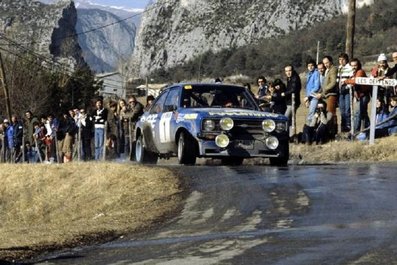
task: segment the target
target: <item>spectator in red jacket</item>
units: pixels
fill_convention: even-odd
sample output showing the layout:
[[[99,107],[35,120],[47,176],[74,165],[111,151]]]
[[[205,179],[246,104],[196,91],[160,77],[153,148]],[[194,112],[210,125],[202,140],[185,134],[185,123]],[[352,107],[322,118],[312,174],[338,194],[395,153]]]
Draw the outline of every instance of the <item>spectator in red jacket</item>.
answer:
[[[361,130],[363,125],[364,129],[370,125],[368,113],[368,104],[370,100],[370,87],[365,85],[359,85],[354,82],[357,77],[366,77],[366,73],[362,68],[361,62],[356,57],[350,60],[350,65],[353,70],[353,77],[344,81],[345,84],[353,85],[354,96],[353,98],[354,120],[354,129],[356,132]]]

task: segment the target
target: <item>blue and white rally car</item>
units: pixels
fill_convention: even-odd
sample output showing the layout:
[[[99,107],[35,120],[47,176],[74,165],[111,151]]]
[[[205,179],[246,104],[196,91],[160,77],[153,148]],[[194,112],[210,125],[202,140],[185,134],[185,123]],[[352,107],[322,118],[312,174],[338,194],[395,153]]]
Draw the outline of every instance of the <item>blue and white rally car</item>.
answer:
[[[159,158],[168,158],[176,155],[180,164],[192,165],[196,163],[196,157],[219,158],[223,164],[232,165],[240,165],[244,159],[256,157],[269,158],[272,165],[286,165],[289,158],[289,141],[287,120],[285,116],[260,111],[259,107],[251,92],[246,87],[221,84],[199,84],[177,84],[166,87],[136,124],[135,136],[136,141],[135,150],[135,158],[138,163],[156,163]]]

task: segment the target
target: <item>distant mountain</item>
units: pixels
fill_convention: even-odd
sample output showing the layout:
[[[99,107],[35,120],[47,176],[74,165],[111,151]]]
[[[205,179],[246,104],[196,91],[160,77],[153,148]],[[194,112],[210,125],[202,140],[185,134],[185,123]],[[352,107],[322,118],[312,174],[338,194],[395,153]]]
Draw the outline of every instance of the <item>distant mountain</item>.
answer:
[[[75,25],[77,18],[76,10],[72,2],[67,0],[59,1],[53,5],[46,5],[36,1],[26,0],[0,0],[0,29],[5,31],[4,40],[0,39],[3,42],[9,43],[6,46],[11,52],[29,54],[39,57],[42,61],[63,60],[67,61],[70,66],[81,65],[85,64],[79,44],[76,35]]]
[[[77,9],[77,19],[76,28],[79,43],[83,51],[83,57],[93,71],[98,73],[101,72],[115,71],[125,63],[132,55],[135,45],[136,25],[140,25],[141,13],[137,10],[122,9],[99,5],[85,0],[75,0],[74,2]],[[40,0],[42,3],[52,4],[58,2],[57,0]]]
[[[158,69],[168,69],[185,63],[207,52],[217,53],[226,49],[233,49],[247,45],[259,43],[260,40],[282,36],[288,33],[303,29],[328,20],[343,13],[346,8],[347,0],[319,0],[315,1],[299,0],[270,0],[266,1],[255,0],[159,0],[153,5],[148,7],[142,19],[131,64],[135,76],[143,77]],[[370,0],[361,0],[359,4],[373,2]]]
[[[77,9],[77,18],[76,31],[84,34],[79,34],[78,39],[83,52],[83,56],[92,69],[97,72],[103,72],[114,71],[126,63],[133,53],[134,47],[136,28],[134,24],[128,20],[121,21],[121,19],[112,13],[97,9]],[[111,26],[102,27],[109,24]]]

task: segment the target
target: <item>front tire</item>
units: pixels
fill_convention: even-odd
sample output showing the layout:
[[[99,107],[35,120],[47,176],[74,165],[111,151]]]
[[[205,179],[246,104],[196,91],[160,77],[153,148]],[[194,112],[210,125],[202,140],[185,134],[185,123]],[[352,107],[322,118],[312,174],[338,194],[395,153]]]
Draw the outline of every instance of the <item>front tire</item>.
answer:
[[[195,140],[188,134],[184,132],[181,132],[181,133],[178,140],[178,147],[177,152],[179,164],[190,165],[194,165],[196,162],[196,156],[197,150]]]
[[[144,140],[142,135],[140,135],[137,140],[135,144],[135,158],[138,163],[143,164],[156,164],[158,159],[158,158],[157,154],[154,153],[146,150],[144,146]]]
[[[283,147],[282,148],[281,155],[278,157],[273,157],[269,158],[270,162],[270,165],[275,166],[286,166],[288,165],[289,155],[289,147],[288,143]]]

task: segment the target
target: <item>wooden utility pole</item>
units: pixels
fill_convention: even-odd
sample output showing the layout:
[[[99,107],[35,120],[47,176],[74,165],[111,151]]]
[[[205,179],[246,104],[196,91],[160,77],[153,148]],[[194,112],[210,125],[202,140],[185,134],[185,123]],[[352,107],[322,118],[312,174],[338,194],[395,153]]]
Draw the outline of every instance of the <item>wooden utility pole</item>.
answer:
[[[10,101],[8,88],[7,86],[3,62],[1,52],[0,53],[0,81],[2,86],[3,86],[5,98],[5,102],[8,119],[11,121],[11,106]]]
[[[345,52],[350,56],[348,57],[353,58],[354,54],[354,44],[355,24],[355,20],[356,4],[356,0],[349,0],[348,3],[348,11],[346,29],[346,41]]]

